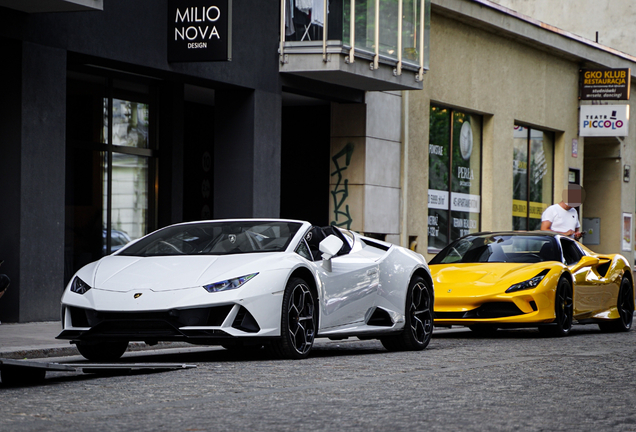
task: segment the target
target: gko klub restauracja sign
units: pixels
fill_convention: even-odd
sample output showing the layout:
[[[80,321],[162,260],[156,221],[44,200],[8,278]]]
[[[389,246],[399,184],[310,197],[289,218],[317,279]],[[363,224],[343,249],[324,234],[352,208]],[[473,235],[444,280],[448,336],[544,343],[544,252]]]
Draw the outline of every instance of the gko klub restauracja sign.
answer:
[[[584,100],[629,100],[630,92],[630,68],[624,68],[622,69],[584,69],[580,70],[580,74],[579,99]]]
[[[169,0],[168,7],[168,62],[177,62],[230,61],[232,52],[231,35],[231,26],[232,0]]]

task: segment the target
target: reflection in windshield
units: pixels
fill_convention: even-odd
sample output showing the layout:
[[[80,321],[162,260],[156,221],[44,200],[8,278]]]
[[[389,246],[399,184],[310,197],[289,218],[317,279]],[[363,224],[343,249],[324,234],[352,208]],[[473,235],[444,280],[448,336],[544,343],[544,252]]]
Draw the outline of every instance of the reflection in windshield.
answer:
[[[553,237],[546,236],[508,235],[489,234],[477,236],[467,236],[452,243],[435,256],[429,264],[462,263],[499,262],[524,263],[533,263],[547,261],[561,261],[558,247]]]
[[[211,222],[188,224],[172,226],[155,232],[122,250],[119,255],[132,256],[205,255],[220,255],[262,252],[277,252],[284,251],[300,227],[301,223],[285,222],[257,221],[233,221],[231,222]]]

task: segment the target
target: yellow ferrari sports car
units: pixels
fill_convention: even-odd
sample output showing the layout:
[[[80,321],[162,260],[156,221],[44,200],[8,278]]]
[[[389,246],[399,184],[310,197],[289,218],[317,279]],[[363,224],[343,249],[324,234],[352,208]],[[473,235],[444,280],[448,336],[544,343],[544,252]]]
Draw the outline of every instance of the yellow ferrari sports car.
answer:
[[[434,322],[436,326],[464,325],[476,332],[486,334],[502,328],[538,327],[541,332],[556,336],[564,336],[570,333],[573,323],[597,323],[602,331],[629,331],[632,325],[635,301],[633,276],[628,261],[619,254],[597,254],[570,238],[545,231],[528,232],[496,232],[470,234],[453,242],[436,255],[429,263],[435,287]]]

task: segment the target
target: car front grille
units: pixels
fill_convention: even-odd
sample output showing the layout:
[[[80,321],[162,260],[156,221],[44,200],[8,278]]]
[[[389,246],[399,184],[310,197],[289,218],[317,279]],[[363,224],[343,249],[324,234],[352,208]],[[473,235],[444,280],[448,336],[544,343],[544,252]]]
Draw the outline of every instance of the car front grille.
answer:
[[[108,312],[72,307],[68,307],[73,327],[90,327],[103,326],[114,329],[143,330],[167,328],[172,329],[187,326],[220,326],[233,308],[233,305],[226,305],[205,308],[175,309],[169,311],[151,312]]]
[[[479,307],[473,310],[458,312],[442,312],[436,311],[434,315],[435,319],[477,319],[500,318],[515,316],[525,314],[513,302],[492,302],[483,304]]]

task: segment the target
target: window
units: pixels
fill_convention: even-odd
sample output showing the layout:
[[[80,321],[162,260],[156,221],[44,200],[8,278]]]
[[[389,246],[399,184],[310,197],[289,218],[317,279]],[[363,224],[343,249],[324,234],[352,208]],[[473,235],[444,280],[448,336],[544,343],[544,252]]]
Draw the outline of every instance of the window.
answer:
[[[299,244],[295,252],[304,258],[310,261],[313,261],[313,257],[306,243],[303,238]]]
[[[452,241],[467,234],[479,231],[480,224],[481,135],[482,121],[481,116],[474,115],[432,105],[430,113],[429,156],[428,223],[428,252],[436,253]]]
[[[156,166],[157,162],[154,112],[155,108],[153,87],[145,83],[126,81],[115,78],[74,71],[68,71],[67,118],[65,278],[69,280],[73,273],[82,266],[117,250],[130,241],[139,238],[155,228]]]
[[[579,262],[583,256],[583,254],[576,243],[568,239],[562,238],[560,239],[563,252],[563,257],[565,261],[566,265],[571,265],[575,264]]]
[[[553,134],[517,125],[514,126],[513,160],[513,230],[540,230],[542,212],[552,203],[553,179],[554,143]]]

